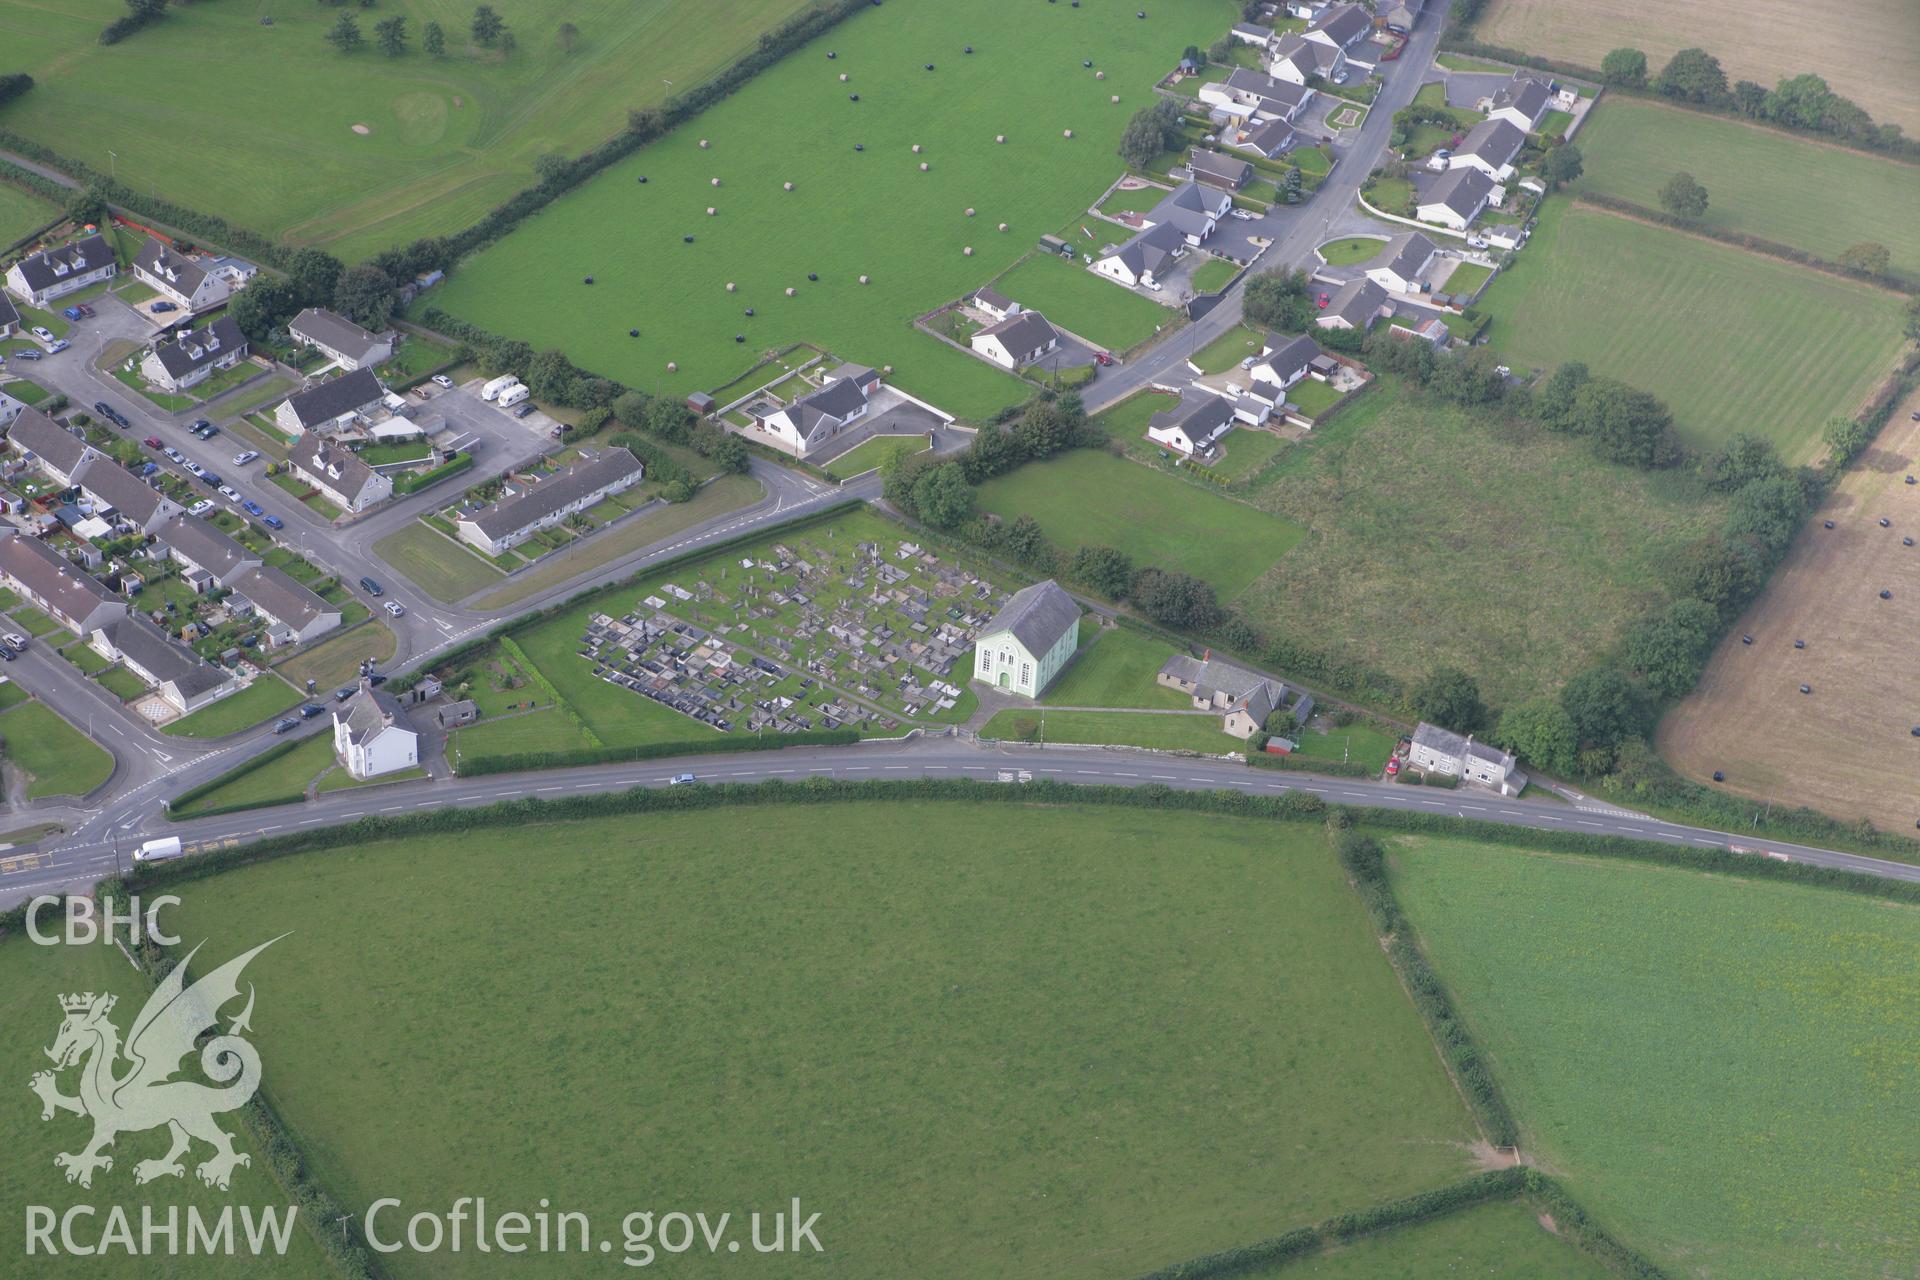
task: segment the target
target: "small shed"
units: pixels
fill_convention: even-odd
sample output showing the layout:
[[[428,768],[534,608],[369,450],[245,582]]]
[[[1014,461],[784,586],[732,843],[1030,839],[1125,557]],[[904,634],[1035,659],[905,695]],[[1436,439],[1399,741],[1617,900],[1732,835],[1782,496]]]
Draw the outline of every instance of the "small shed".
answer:
[[[1052,235],[1043,235],[1038,240],[1037,247],[1040,251],[1068,258],[1075,257],[1075,252],[1072,246],[1060,238]]]
[[[710,414],[716,408],[716,402],[712,396],[703,392],[695,392],[688,395],[685,402],[689,409],[702,416]]]

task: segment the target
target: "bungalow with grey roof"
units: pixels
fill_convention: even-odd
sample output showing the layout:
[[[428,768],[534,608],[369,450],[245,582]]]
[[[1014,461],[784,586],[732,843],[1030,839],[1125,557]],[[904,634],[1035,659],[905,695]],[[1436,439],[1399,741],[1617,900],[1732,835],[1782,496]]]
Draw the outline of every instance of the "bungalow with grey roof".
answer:
[[[61,485],[67,487],[77,484],[87,468],[103,456],[80,437],[29,405],[15,419],[8,431],[8,442],[14,452],[35,461],[39,468]]]
[[[1407,231],[1392,237],[1379,254],[1363,266],[1364,275],[1387,290],[1403,293],[1419,293],[1422,276],[1439,252],[1435,243],[1421,231]]]
[[[1312,89],[1245,68],[1236,68],[1225,81],[1202,85],[1197,97],[1223,119],[1236,121],[1293,120],[1315,93]]]
[[[1185,182],[1165,197],[1142,219],[1149,226],[1170,225],[1182,234],[1189,245],[1197,247],[1215,232],[1221,219],[1225,218],[1233,206],[1232,197],[1225,192],[1204,188],[1193,182]]]
[[[1284,393],[1308,374],[1312,360],[1322,354],[1320,347],[1310,336],[1303,334],[1284,341],[1270,334],[1262,353],[1249,370],[1251,384],[1247,394],[1257,399],[1276,406],[1284,401]]]
[[[1274,28],[1249,21],[1243,21],[1234,24],[1230,31],[1230,36],[1235,42],[1250,44],[1260,48],[1266,48],[1274,38]]]
[[[312,485],[337,506],[351,513],[361,512],[393,495],[393,482],[391,478],[374,470],[351,451],[317,434],[310,432],[301,436],[290,451],[289,461],[296,476]]]
[[[1152,416],[1146,434],[1152,442],[1191,458],[1210,463],[1218,456],[1220,444],[1233,429],[1236,421],[1235,410],[1230,401],[1218,395],[1202,393],[1185,398],[1172,408]]]
[[[78,635],[85,636],[126,615],[125,601],[38,539],[10,530],[0,530],[0,582]]]
[[[1241,189],[1253,175],[1251,164],[1236,157],[1231,157],[1215,150],[1196,147],[1190,151],[1188,166],[1193,178],[1198,182],[1230,192]]]
[[[1496,189],[1494,181],[1480,168],[1469,166],[1449,169],[1437,177],[1417,199],[1416,214],[1418,219],[1465,231],[1488,205]]]
[[[761,402],[749,406],[745,410],[758,429],[768,434],[777,446],[803,457],[841,434],[848,426],[867,417],[871,398],[880,385],[880,375],[870,367],[846,362],[829,373],[821,386],[779,408]]]
[[[214,271],[193,257],[181,253],[150,234],[133,260],[132,271],[135,279],[153,289],[191,315],[223,305],[232,293],[227,275]]]
[[[1235,664],[1207,657],[1197,659],[1184,653],[1171,656],[1156,675],[1156,684],[1188,694],[1195,709],[1222,712],[1223,731],[1243,740],[1262,730],[1275,710],[1289,709],[1297,722],[1304,724],[1312,714],[1314,702],[1310,693]]]
[[[1232,139],[1225,144],[1239,150],[1249,151],[1268,159],[1278,158],[1298,143],[1298,136],[1292,126],[1282,120],[1271,120],[1232,130]]]
[[[228,587],[244,572],[261,567],[260,557],[201,518],[186,514],[178,514],[164,523],[155,533],[156,540],[166,548],[172,559],[191,571],[199,571],[213,586]]]
[[[344,317],[323,308],[309,308],[296,315],[288,326],[290,336],[297,342],[321,351],[342,369],[350,371],[371,368],[392,358],[396,337],[391,331],[376,335]]]
[[[96,234],[24,258],[9,268],[6,277],[7,290],[31,306],[45,308],[50,302],[117,274],[118,266],[112,250],[103,236]]]
[[[1291,83],[1304,86],[1314,79],[1332,80],[1345,70],[1348,56],[1342,47],[1327,42],[1307,39],[1299,33],[1290,33],[1275,43],[1269,69],[1273,77]]]
[[[1505,182],[1514,172],[1513,160],[1526,142],[1526,133],[1507,120],[1491,118],[1482,122],[1469,131],[1461,145],[1448,159],[1448,169],[1470,166],[1481,170],[1497,182]]]
[[[1488,114],[1488,119],[1504,121],[1528,133],[1535,132],[1552,105],[1552,86],[1524,71],[1516,71],[1510,80],[1479,104]]]
[[[1303,38],[1344,50],[1350,50],[1368,37],[1372,28],[1372,16],[1359,4],[1345,3],[1329,7],[1312,20],[1302,33]]]
[[[180,714],[188,714],[239,690],[238,680],[226,670],[207,661],[185,646],[173,640],[143,616],[131,615],[117,619],[96,631],[89,641],[91,647],[110,661],[117,661],[150,686]]]
[[[226,601],[229,609],[243,613],[250,610],[267,622],[266,641],[270,647],[302,643],[315,639],[341,626],[343,618],[341,610],[279,569],[268,565],[242,571],[231,583],[232,593]]]
[[[331,431],[347,424],[357,417],[370,413],[382,403],[386,393],[377,376],[370,369],[358,369],[298,392],[279,405],[275,412],[276,423],[289,434]]]
[[[1319,328],[1355,329],[1365,333],[1384,314],[1391,314],[1391,303],[1385,290],[1372,280],[1361,275],[1340,286],[1331,296],[1327,307],[1318,312],[1314,321]]]
[[[1036,363],[1046,355],[1058,349],[1060,342],[1060,332],[1039,312],[1024,310],[998,323],[974,333],[969,341],[972,351],[1005,368],[1016,371]]]
[[[250,347],[247,339],[231,316],[223,315],[197,329],[186,329],[168,340],[155,343],[140,365],[141,376],[149,384],[170,392],[179,392],[205,381],[214,371],[231,368],[249,354]]]
[[[534,483],[515,482],[518,487],[494,503],[476,511],[462,511],[454,520],[460,538],[493,557],[573,515],[591,508],[609,496],[639,484],[644,477],[643,465],[626,447],[616,447],[579,461]]]
[[[1166,224],[1157,224],[1137,233],[1121,245],[1096,259],[1091,270],[1132,287],[1151,283],[1168,264],[1185,255],[1188,250],[1186,239],[1176,227]]]
[[[997,321],[1006,319],[1020,310],[1020,304],[990,288],[981,288],[973,295],[971,300],[974,306]]]

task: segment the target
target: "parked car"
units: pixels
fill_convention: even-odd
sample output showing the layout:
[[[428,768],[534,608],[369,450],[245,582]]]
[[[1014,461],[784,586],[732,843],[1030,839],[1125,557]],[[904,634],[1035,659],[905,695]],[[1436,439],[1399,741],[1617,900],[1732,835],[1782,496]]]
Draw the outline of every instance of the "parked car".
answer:
[[[43,358],[43,353],[37,350],[28,348],[20,350],[15,353],[13,358],[24,361],[37,361]]]
[[[139,473],[143,479],[148,478],[158,473],[160,469],[156,463],[149,461],[143,464]]]
[[[300,721],[292,717],[287,717],[276,722],[274,729],[275,734],[284,734],[298,728]]]
[[[177,449],[170,446],[166,446],[161,449],[163,456],[176,463],[181,463],[185,461],[184,456]],[[148,443],[157,443],[157,441],[151,441]]]
[[[31,330],[32,335],[44,342],[51,342],[55,340],[55,335],[47,328],[43,326],[34,326]]]
[[[308,719],[323,713],[324,708],[317,704],[309,702],[299,707],[299,715],[304,719]]]
[[[69,306],[63,310],[62,314],[70,321],[79,321],[82,317],[82,312],[78,306]]]
[[[244,466],[261,456],[257,450],[247,449],[236,455],[233,460],[234,464],[238,466]]]
[[[1398,758],[1391,758],[1387,763],[1385,771],[1388,776],[1396,776],[1400,770],[1400,764]]]
[[[217,473],[211,471],[203,470],[199,478],[204,483],[217,490],[225,486],[224,479]]]
[[[436,374],[431,377],[431,381],[442,388],[452,388],[454,385],[450,377],[444,374]]]
[[[228,484],[223,483],[218,486],[218,492],[230,501],[237,502],[242,501],[242,495]]]
[[[1113,366],[1115,360],[1109,352],[1096,352],[1094,357],[1097,364],[1103,367]]]
[[[96,314],[90,306],[85,304],[77,304],[76,308],[80,313],[83,318],[91,318]]]
[[[0,643],[17,653],[25,651],[28,646],[28,640],[26,636],[19,633],[10,632],[0,636]]]
[[[280,530],[284,528],[284,521],[276,515],[266,514],[260,517],[262,521],[272,529],[276,530]]]
[[[370,595],[377,597],[384,595],[384,591],[381,585],[369,576],[363,576],[360,580],[360,586]]]
[[[163,443],[160,438],[153,436],[149,436],[144,438],[142,442],[146,447],[158,450],[164,448]]]
[[[1157,281],[1147,281],[1144,285],[1145,288],[1152,292],[1158,293],[1163,291],[1163,287],[1161,283]]]
[[[182,464],[185,471],[196,478],[204,477],[207,473],[205,468],[195,461],[186,459]]]
[[[114,411],[108,403],[104,401],[96,401],[93,406],[96,413],[106,417],[111,417]]]
[[[0,659],[9,662],[15,660],[15,655],[11,650],[0,645]]]
[[[404,616],[406,612],[405,607],[398,602],[390,600],[384,603],[383,608],[390,616],[397,618]]]
[[[210,500],[203,499],[195,502],[188,509],[190,515],[198,517],[203,516],[215,508],[215,504]]]
[[[250,515],[256,517],[260,517],[265,514],[264,509],[252,500],[249,499],[242,502],[243,509]]]
[[[71,344],[67,340],[61,339],[57,339],[48,347],[47,354],[56,354],[68,350]]]
[[[1239,220],[1257,220],[1259,215],[1250,210],[1239,208],[1235,208],[1229,211],[1229,216]]]
[[[536,407],[531,401],[520,405],[514,409],[512,416],[516,419],[525,419],[536,411]]]
[[[150,306],[150,311],[155,314],[162,314],[171,312],[177,309],[176,305],[169,301],[162,300],[153,302]]]
[[[219,430],[208,420],[202,419],[196,421],[190,429],[192,434],[204,440],[209,440],[214,436],[219,434]]]
[[[427,384],[420,384],[410,389],[411,393],[424,400],[429,399],[432,393]]]
[[[344,701],[352,697],[357,690],[357,686],[350,686],[336,690],[333,696],[336,702]]]

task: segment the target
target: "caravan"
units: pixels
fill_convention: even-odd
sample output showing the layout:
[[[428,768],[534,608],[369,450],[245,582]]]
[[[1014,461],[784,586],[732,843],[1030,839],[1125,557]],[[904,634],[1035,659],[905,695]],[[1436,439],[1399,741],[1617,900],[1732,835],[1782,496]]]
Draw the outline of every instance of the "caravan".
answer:
[[[498,406],[502,408],[508,408],[525,400],[530,396],[530,390],[524,385],[517,382],[499,393],[497,401]]]
[[[518,383],[517,375],[507,374],[495,378],[487,382],[482,389],[482,400],[490,402],[496,400],[504,390]]]

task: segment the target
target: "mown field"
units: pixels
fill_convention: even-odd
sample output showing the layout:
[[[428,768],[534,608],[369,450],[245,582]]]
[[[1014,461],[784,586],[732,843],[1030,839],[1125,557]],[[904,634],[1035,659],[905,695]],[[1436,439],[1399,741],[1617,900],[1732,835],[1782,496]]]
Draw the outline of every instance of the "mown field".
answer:
[[[1310,530],[1302,542],[1261,577],[1240,601],[1247,614],[1283,632],[1412,681],[1441,665],[1473,672],[1490,698],[1502,704],[1548,690],[1590,662],[1644,607],[1663,599],[1661,568],[1679,546],[1720,526],[1725,505],[1683,477],[1632,472],[1596,461],[1582,444],[1529,427],[1473,415],[1432,399],[1410,395],[1388,377],[1292,449],[1250,489],[1249,500]]]
[[[981,1275],[1112,1276],[1267,1236],[1278,1228],[1465,1176],[1473,1129],[1317,828],[1124,810],[1038,808],[1003,811],[932,801],[605,819],[358,845],[231,873],[186,887],[179,921],[216,959],[292,927],[248,972],[260,991],[254,1027],[276,1099],[321,1176],[351,1205],[385,1195],[424,1205],[482,1193],[500,1208],[549,1198],[609,1225],[634,1207],[751,1211],[800,1199],[819,1214],[824,1268],[836,1276]],[[441,1253],[387,1258],[394,1275],[578,1274],[572,1258]],[[719,1275],[739,1268],[692,1253],[676,1260],[675,1275]],[[564,886],[594,885],[591,910]]]
[[[28,191],[0,182],[0,246],[6,245],[33,232],[60,214],[59,208],[50,202]]]
[[[29,799],[57,796],[82,797],[108,780],[115,769],[112,756],[47,704],[35,701],[12,707],[0,716],[0,735],[8,762],[26,775],[25,795]]]
[[[1703,47],[1722,61],[1728,80],[1751,79],[1771,87],[1781,78],[1807,72],[1817,73],[1880,120],[1898,123],[1910,133],[1920,130],[1920,85],[1910,73],[1920,62],[1920,27],[1907,0],[1835,0],[1818,8],[1819,22],[1803,22],[1809,10],[1794,0],[1695,0],[1680,6],[1649,0],[1585,0],[1574,6],[1555,0],[1492,0],[1475,30],[1480,39],[1505,47],[1573,61],[1595,69],[1609,50],[1626,44],[1644,50],[1654,73],[1681,47]]]
[[[600,175],[481,254],[451,279],[439,305],[494,331],[565,349],[578,364],[648,389],[677,394],[726,384],[768,350],[805,339],[876,367],[890,364],[900,385],[950,412],[977,419],[1024,397],[1027,385],[910,327],[910,320],[995,278],[1101,192],[1119,167],[1113,150],[1126,121],[1185,43],[1214,41],[1238,12],[1228,0],[1171,0],[1151,7],[1147,21],[1118,20],[1113,8],[1031,5],[1011,27],[991,10],[930,0],[898,0],[848,20],[822,40],[796,52],[695,122]]]
[[[538,0],[493,0],[519,46],[509,55],[471,43],[472,4],[462,0],[395,0],[359,17],[366,47],[342,56],[323,37],[339,15],[330,5],[278,6],[265,26],[261,6],[210,4],[172,7],[162,21],[110,47],[95,42],[100,28],[126,10],[120,0],[72,0],[61,5],[0,7],[0,47],[8,50],[8,69],[33,73],[37,87],[0,113],[0,124],[135,186],[265,233],[322,245],[348,260],[415,238],[457,231],[535,181],[534,161],[549,150],[578,155],[624,128],[628,108],[652,105],[714,74],[752,47],[760,34],[803,8],[806,0],[729,0],[725,22],[713,21],[709,6],[684,0],[577,0],[561,11]],[[400,59],[387,58],[375,45],[373,25],[394,13],[407,16],[413,47]],[[432,19],[446,30],[447,56],[436,60],[420,51],[421,30]],[[558,29],[567,20],[579,31],[571,53],[560,47]],[[182,85],[218,85],[219,92],[179,92]]]
[[[1920,1252],[1920,1199],[1910,1106],[1920,1075],[1920,908],[1818,889],[1425,838],[1395,842],[1391,870],[1405,910],[1466,1013],[1521,1124],[1528,1155],[1551,1170],[1604,1226],[1680,1274],[1753,1280],[1879,1280],[1907,1272]]]
[[[992,284],[995,289],[1030,310],[1038,311],[1063,328],[1111,351],[1124,351],[1178,322],[1181,313],[1144,297],[1076,263],[1069,263],[1057,256],[1035,253]],[[1106,225],[1087,219],[1104,230]]]
[[[92,1130],[89,1121],[63,1112],[43,1122],[39,1097],[25,1086],[32,1075],[51,1066],[43,1051],[54,1043],[63,1016],[58,997],[92,991],[113,993],[120,1002],[110,1017],[124,1035],[132,1025],[149,989],[116,949],[95,945],[39,946],[21,937],[0,944],[0,1020],[9,1030],[0,1040],[0,1066],[11,1086],[0,1091],[0,1135],[8,1154],[0,1166],[0,1198],[10,1209],[0,1216],[0,1255],[10,1259],[7,1274],[48,1278],[122,1276],[156,1280],[223,1280],[267,1274],[299,1280],[320,1280],[335,1275],[307,1230],[296,1226],[284,1256],[257,1259],[249,1255],[184,1256],[187,1208],[192,1206],[211,1219],[229,1205],[284,1210],[289,1200],[270,1179],[255,1143],[241,1135],[235,1148],[253,1156],[253,1166],[236,1169],[228,1192],[208,1188],[193,1174],[193,1166],[211,1150],[197,1142],[184,1176],[135,1185],[134,1164],[164,1155],[169,1141],[163,1128],[121,1134],[113,1146],[114,1168],[96,1174],[90,1190],[68,1183],[54,1156],[81,1150]],[[108,1257],[26,1256],[26,1205],[45,1206],[60,1214],[73,1205],[97,1205],[97,1214],[75,1218],[77,1241],[97,1244],[110,1205],[126,1209],[138,1237],[142,1206],[149,1206],[163,1223],[170,1208],[181,1214],[181,1256],[134,1259],[118,1252]],[[222,1115],[219,1122],[227,1131],[245,1135],[238,1116]],[[59,1078],[62,1093],[76,1093],[74,1071]],[[271,1080],[276,1067],[269,1058],[262,1077]]]
[[[1659,188],[1677,171],[1691,172],[1710,193],[1706,224],[1786,244],[1836,262],[1850,245],[1877,242],[1890,249],[1894,270],[1920,276],[1920,166],[1731,120],[1627,98],[1609,98],[1577,136],[1586,170],[1576,189],[1610,194],[1657,210]]]
[[[1475,1280],[1605,1280],[1614,1274],[1600,1262],[1552,1235],[1538,1219],[1538,1211],[1524,1201],[1508,1201],[1481,1206],[1382,1236],[1369,1237],[1313,1257],[1246,1273],[1249,1280],[1431,1280],[1435,1277],[1471,1277]]]
[[[1499,274],[1478,305],[1492,316],[1491,343],[1516,363],[1545,368],[1572,359],[1662,397],[1672,410],[1680,434],[1695,447],[1710,448],[1740,431],[1765,436],[1792,462],[1810,459],[1828,417],[1852,414],[1871,387],[1887,373],[1902,342],[1900,296],[1704,239],[1563,201],[1545,207],[1531,242],[1514,267]]]

